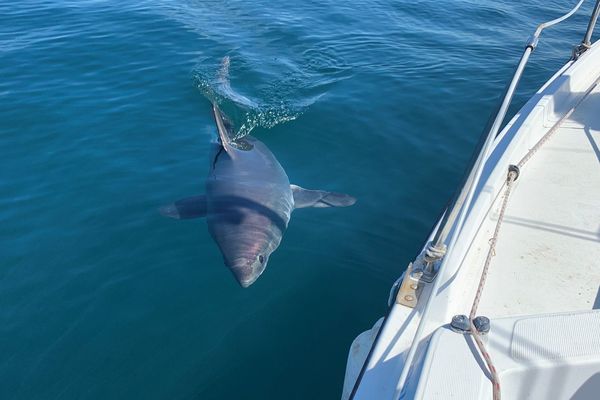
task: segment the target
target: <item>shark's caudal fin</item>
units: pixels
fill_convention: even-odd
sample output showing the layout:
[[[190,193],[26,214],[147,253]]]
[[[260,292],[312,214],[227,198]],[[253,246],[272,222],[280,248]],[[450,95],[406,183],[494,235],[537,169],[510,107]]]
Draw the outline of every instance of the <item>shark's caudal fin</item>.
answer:
[[[224,56],[221,62],[221,66],[218,72],[218,77],[221,84],[229,86],[229,70],[231,61],[229,56]]]
[[[323,191],[321,190],[310,190],[302,188],[296,185],[290,185],[293,195],[295,204],[295,208],[303,208],[312,207],[316,208],[337,207],[345,207],[353,205],[357,199],[347,194]]]
[[[258,106],[255,102],[243,95],[235,91],[231,88],[230,79],[230,70],[231,60],[229,56],[225,56],[222,60],[220,69],[217,74],[219,84],[221,93],[224,97],[240,105],[254,109]]]
[[[162,215],[165,216],[176,219],[188,219],[205,217],[207,212],[207,207],[206,196],[200,195],[181,199],[171,204],[163,206],[159,210]]]

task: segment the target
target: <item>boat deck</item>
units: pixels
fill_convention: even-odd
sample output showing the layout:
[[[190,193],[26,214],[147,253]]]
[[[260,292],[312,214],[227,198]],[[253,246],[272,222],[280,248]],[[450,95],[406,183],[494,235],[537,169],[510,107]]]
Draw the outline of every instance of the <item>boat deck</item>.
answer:
[[[491,321],[490,332],[485,338],[505,393],[511,398],[535,399],[556,398],[593,399],[600,388],[600,341],[597,330],[600,313],[600,83],[600,41],[576,60],[570,60],[529,100],[496,138],[472,201],[462,209],[465,221],[457,220],[447,240],[449,250],[439,265],[438,275],[432,283],[420,282],[413,298],[400,290],[386,320],[369,331],[369,337],[377,337],[365,365],[353,399],[387,398],[446,399],[450,393],[464,399],[490,399],[493,392],[487,369],[469,335],[458,335],[449,329],[449,323],[455,315],[469,315],[501,210],[509,166],[518,163],[548,132],[554,132],[522,167],[510,195],[476,315],[488,317]],[[367,352],[349,358],[346,381],[354,383]],[[408,288],[412,278],[408,273],[401,284]],[[424,250],[413,263],[418,266],[423,263]],[[343,399],[350,397],[351,386],[346,385]],[[417,300],[414,306],[404,304],[409,297]],[[364,343],[359,348],[370,348]]]
[[[503,392],[508,398],[531,399],[554,398],[595,398],[600,385],[600,339],[598,332],[600,301],[600,87],[596,80],[582,92],[573,92],[567,77],[556,82],[572,92],[559,111],[553,108],[561,93],[551,88],[552,96],[542,98],[527,114],[530,118],[517,127],[530,135],[532,140],[521,142],[522,152],[509,154],[504,160],[513,165],[548,132],[554,132],[523,166],[510,194],[477,314],[491,318],[491,333],[486,337],[487,347],[501,378]],[[466,336],[455,334],[445,324],[433,329],[414,399],[446,399],[449,392],[465,399],[488,399],[492,397],[492,388],[478,352]],[[488,200],[479,228],[473,231],[473,236],[455,276],[447,276],[449,296],[440,299],[439,304],[447,300],[447,306],[440,320],[447,321],[454,315],[470,309],[504,200],[505,190],[497,185],[498,178],[505,179],[507,169],[505,164],[498,169],[501,173],[487,182],[480,194],[481,204]],[[462,365],[459,369],[452,370],[454,365]],[[576,108],[572,114],[568,113],[572,106]]]
[[[488,277],[480,307],[480,314],[496,317],[581,310],[600,308],[600,88],[598,85],[577,108],[570,118],[564,121],[559,129],[524,166],[511,194]],[[494,225],[497,219],[501,197],[499,196],[486,223]],[[481,237],[476,243],[487,243]],[[479,234],[487,234],[487,229],[482,229]]]

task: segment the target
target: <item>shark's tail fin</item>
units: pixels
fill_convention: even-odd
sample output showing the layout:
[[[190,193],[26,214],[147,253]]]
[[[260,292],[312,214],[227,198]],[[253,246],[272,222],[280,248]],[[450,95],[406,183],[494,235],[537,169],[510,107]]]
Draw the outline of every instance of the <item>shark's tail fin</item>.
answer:
[[[230,61],[230,57],[228,56],[224,56],[221,62],[221,66],[218,72],[218,76],[219,80],[222,85],[227,85],[229,88],[229,75]]]

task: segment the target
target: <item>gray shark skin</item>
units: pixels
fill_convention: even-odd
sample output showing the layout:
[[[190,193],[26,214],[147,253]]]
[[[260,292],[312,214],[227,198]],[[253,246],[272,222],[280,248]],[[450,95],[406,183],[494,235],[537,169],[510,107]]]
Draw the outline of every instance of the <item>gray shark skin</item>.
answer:
[[[231,124],[213,102],[213,113],[217,127],[219,140],[215,142],[211,152],[209,173],[206,181],[205,194],[182,199],[159,209],[163,215],[177,219],[206,218],[210,234],[222,253],[225,265],[230,269],[241,286],[245,288],[254,283],[266,268],[270,255],[277,249],[287,228],[293,210],[297,208],[314,207],[344,207],[353,205],[357,200],[349,195],[318,190],[309,190],[290,184],[287,174],[267,146],[255,138],[249,135],[237,140],[232,140]],[[230,58],[225,56],[218,74],[221,88],[233,102],[253,107],[252,101],[234,92],[229,83]]]
[[[230,142],[225,123],[217,107],[213,105],[213,111],[219,133],[220,145],[213,148],[212,164],[206,184],[207,202],[207,222],[210,233],[222,252],[225,264],[229,267],[242,287],[246,287],[253,283],[265,269],[270,255],[279,245],[289,222],[294,205],[292,193],[287,175],[275,157],[263,143],[250,136],[245,137],[241,142]]]
[[[213,105],[213,112],[219,134],[219,141],[213,145],[209,173],[206,182],[206,194],[182,199],[159,209],[163,215],[177,219],[185,219],[206,217],[210,234],[222,253],[225,265],[230,269],[241,286],[245,288],[254,283],[266,268],[270,256],[278,247],[287,228],[293,209],[311,207],[319,208],[330,207],[344,207],[353,205],[357,200],[350,195],[319,190],[309,190],[290,184],[287,174],[273,154],[264,143],[249,135],[238,141],[230,141],[229,124],[216,105]]]

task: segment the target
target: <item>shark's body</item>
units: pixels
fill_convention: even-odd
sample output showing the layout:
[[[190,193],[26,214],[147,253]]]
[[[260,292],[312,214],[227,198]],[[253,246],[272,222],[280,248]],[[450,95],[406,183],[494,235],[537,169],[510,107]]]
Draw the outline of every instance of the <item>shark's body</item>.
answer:
[[[271,151],[261,142],[249,135],[239,142],[228,142],[225,125],[218,109],[213,107],[215,118],[220,134],[220,143],[214,147],[210,171],[206,183],[208,222],[209,231],[221,250],[225,263],[232,271],[241,285],[245,287],[254,282],[265,268],[270,254],[278,247],[289,222],[294,206],[294,199],[287,175]]]
[[[349,195],[315,190],[307,190],[290,184],[288,176],[271,151],[260,141],[250,135],[238,140],[231,140],[230,125],[217,106],[213,103],[213,112],[219,135],[219,141],[215,142],[210,160],[210,165],[205,194],[180,200],[161,209],[163,215],[179,219],[206,217],[210,234],[221,250],[225,263],[231,270],[241,286],[246,287],[252,284],[264,270],[271,254],[278,247],[287,228],[292,212],[295,208],[314,207],[340,207],[353,205],[356,200]],[[225,58],[226,65],[228,68],[229,60]]]

